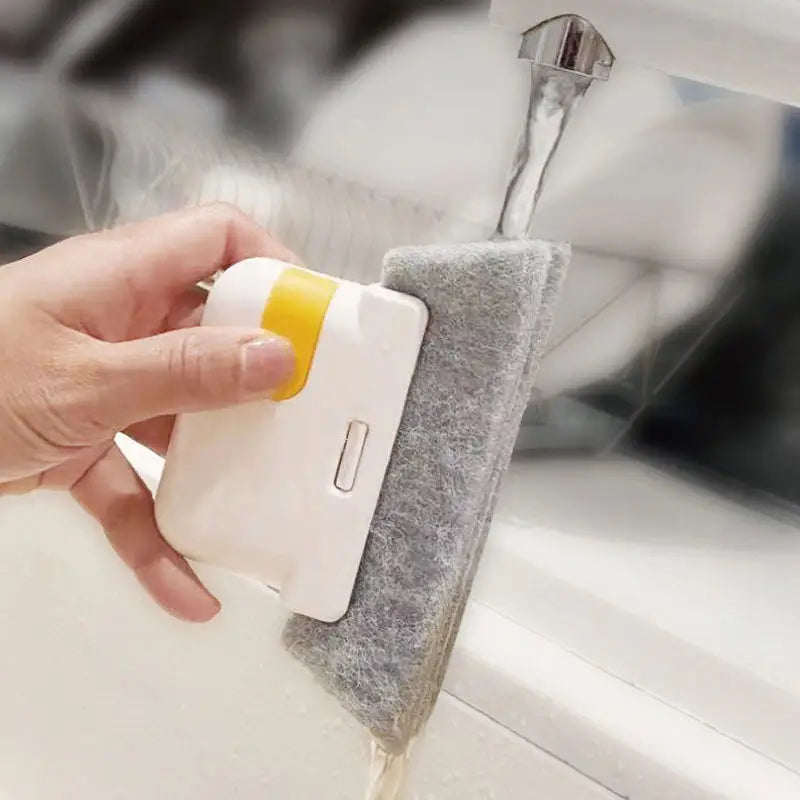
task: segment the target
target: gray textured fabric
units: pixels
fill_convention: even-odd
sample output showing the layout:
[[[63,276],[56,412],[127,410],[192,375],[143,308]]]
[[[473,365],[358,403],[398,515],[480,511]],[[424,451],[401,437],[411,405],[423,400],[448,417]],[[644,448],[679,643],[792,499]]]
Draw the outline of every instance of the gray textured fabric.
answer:
[[[384,267],[384,285],[421,298],[429,308],[430,319],[348,613],[341,621],[330,625],[296,615],[287,623],[283,640],[289,651],[308,666],[319,679],[389,752],[402,752],[429,715],[438,694],[494,508],[499,482],[507,467],[552,316],[568,257],[567,246],[533,241],[406,248],[388,253]]]

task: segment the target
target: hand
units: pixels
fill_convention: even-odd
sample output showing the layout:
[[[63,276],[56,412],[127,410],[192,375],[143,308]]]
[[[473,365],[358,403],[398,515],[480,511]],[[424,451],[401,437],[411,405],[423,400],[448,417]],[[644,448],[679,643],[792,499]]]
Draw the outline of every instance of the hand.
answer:
[[[0,269],[0,494],[26,492],[39,487],[66,489],[102,525],[113,547],[154,598],[177,618],[203,622],[216,614],[220,606],[184,561],[162,538],[155,523],[152,497],[114,443],[113,436],[121,430],[163,454],[168,443],[175,414],[216,408],[266,397],[290,375],[294,359],[289,344],[259,329],[197,327],[205,298],[194,287],[197,282],[241,259],[261,255],[295,262],[294,256],[240,213],[226,206],[209,206],[106,232],[76,237]]]

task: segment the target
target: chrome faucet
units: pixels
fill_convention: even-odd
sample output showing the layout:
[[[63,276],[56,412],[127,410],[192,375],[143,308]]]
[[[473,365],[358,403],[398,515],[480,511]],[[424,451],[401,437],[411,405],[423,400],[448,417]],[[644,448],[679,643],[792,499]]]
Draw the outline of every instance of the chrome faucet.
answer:
[[[531,61],[531,90],[529,104],[496,234],[512,239],[530,236],[532,218],[553,156],[571,115],[593,81],[607,79],[616,58],[674,75],[800,107],[800,3],[783,0],[715,0],[707,3],[682,0],[492,0],[490,16],[493,23],[522,35],[519,57]]]
[[[511,239],[528,238],[531,234],[532,221],[550,163],[572,114],[594,79],[607,80],[615,59],[603,38],[589,22],[575,15],[565,15],[542,23],[523,34],[518,57],[530,62],[531,87],[525,123],[518,142],[503,206],[497,227],[497,236]]]

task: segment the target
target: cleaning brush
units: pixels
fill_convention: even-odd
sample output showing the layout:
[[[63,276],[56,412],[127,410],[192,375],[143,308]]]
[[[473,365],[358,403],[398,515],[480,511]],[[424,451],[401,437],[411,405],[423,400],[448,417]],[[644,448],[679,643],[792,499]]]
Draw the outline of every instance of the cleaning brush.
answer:
[[[245,574],[279,591],[282,602],[293,612],[282,637],[285,644],[371,733],[384,755],[402,755],[427,718],[438,694],[492,516],[499,483],[509,461],[543,347],[568,256],[567,246],[526,240],[403,248],[386,255],[382,285],[363,286],[266,258],[251,258],[230,267],[211,287],[201,324],[260,326],[292,341],[296,355],[295,373],[273,400],[182,416],[176,421],[155,503],[156,520],[165,539],[183,555]]]
[[[535,241],[523,241],[413,247],[390,252],[385,259],[384,286],[421,299],[428,308],[429,320],[348,612],[334,625],[294,614],[284,630],[284,643],[371,733],[386,752],[401,754],[426,721],[436,699],[490,523],[501,478],[509,462],[522,415],[529,398],[535,372],[552,320],[552,313],[568,258],[567,246]]]
[[[375,266],[389,247],[414,242],[414,246],[391,250],[384,259],[383,288],[417,298],[427,307],[427,325],[382,484],[376,486],[377,506],[372,518],[348,610],[337,623],[294,614],[283,631],[285,644],[371,733],[386,753],[401,754],[426,721],[437,697],[491,519],[500,480],[508,464],[547,335],[568,257],[567,246],[537,241],[488,241],[472,244],[434,244],[489,236],[486,227],[452,222],[443,215],[271,160],[252,150],[183,135],[169,126],[92,99],[78,105],[83,119],[93,122],[110,154],[96,187],[83,187],[88,227],[147,216],[177,206],[224,198],[245,209],[301,253],[307,264],[319,264],[330,274],[364,282],[376,277]],[[227,508],[237,506],[221,488],[222,476],[198,479],[198,459],[179,457],[190,445],[209,441],[190,432],[195,423],[218,439],[224,423],[243,437],[246,423],[265,434],[256,408],[250,421],[224,418],[178,422],[178,446],[171,448],[157,506],[164,535],[180,544],[187,517],[178,511],[188,506],[214,520],[214,497]],[[265,474],[264,452],[253,445],[253,474]],[[183,480],[197,487],[198,503],[188,503]],[[265,494],[254,491],[247,499],[253,505]],[[198,532],[189,525],[186,534],[193,542]],[[219,314],[223,295],[216,294]],[[316,451],[308,440],[309,458]]]
[[[284,643],[371,733],[375,742],[389,757],[403,755],[428,718],[438,696],[494,510],[499,484],[507,468],[549,330],[569,254],[567,246],[529,240],[533,215],[546,172],[573,108],[592,78],[579,73],[533,67],[530,101],[497,231],[506,241],[411,248],[389,252],[384,265],[383,285],[424,301],[430,318],[369,535],[348,613],[333,625],[295,615],[285,627]]]

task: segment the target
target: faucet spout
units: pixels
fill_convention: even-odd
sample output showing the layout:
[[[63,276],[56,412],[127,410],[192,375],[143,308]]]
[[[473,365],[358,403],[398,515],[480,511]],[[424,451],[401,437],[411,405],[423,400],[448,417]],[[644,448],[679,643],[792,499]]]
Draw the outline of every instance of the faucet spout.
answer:
[[[593,81],[607,79],[614,61],[613,55],[602,37],[590,23],[578,16],[568,15],[549,20],[526,32],[522,38],[519,57],[530,62],[531,86],[525,122],[517,145],[507,189],[496,232],[499,237],[513,239],[530,238],[535,210],[539,200],[550,163],[572,114]]]

